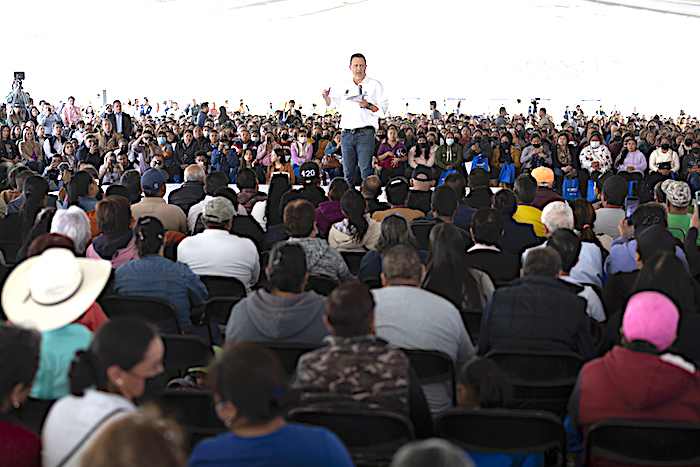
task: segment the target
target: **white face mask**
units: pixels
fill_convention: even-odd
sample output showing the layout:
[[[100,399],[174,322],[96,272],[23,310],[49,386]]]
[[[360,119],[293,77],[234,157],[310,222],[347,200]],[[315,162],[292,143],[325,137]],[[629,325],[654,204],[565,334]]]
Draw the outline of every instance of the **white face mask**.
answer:
[[[600,145],[600,142],[598,141],[591,141],[590,146],[595,149],[596,147],[597,149]]]
[[[307,138],[305,137],[299,137],[299,142],[303,144],[306,142]]]

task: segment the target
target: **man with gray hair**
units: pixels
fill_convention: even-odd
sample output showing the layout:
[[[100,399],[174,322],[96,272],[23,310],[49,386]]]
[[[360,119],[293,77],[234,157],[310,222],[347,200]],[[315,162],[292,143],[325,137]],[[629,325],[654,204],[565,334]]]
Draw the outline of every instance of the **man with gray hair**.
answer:
[[[248,291],[256,283],[259,277],[260,269],[258,251],[253,241],[230,233],[233,218],[235,214],[233,204],[226,197],[219,196],[209,199],[204,206],[202,218],[205,227],[204,231],[194,236],[185,238],[178,246],[178,261],[187,264],[194,273],[200,276],[215,276],[232,277],[241,281]]]
[[[473,356],[475,351],[458,309],[449,301],[419,287],[425,274],[425,266],[421,264],[417,250],[410,245],[399,243],[385,250],[382,255],[382,268],[381,279],[383,287],[372,291],[375,303],[375,334],[397,348],[423,350],[437,350],[447,354],[456,364],[463,363]],[[422,385],[431,412],[434,416],[450,407],[452,398],[451,386],[440,382]]]
[[[492,350],[520,351],[524,350],[541,351],[570,351],[578,353],[586,361],[598,356],[590,334],[590,324],[586,311],[586,301],[577,295],[583,288],[579,286],[559,279],[562,269],[562,259],[557,251],[549,247],[544,247],[531,250],[523,267],[523,276],[506,287],[497,290],[483,312],[478,353],[483,356]]]
[[[92,238],[91,231],[90,221],[84,210],[77,206],[71,206],[67,209],[58,209],[52,220],[50,232],[63,235],[71,239],[74,243],[76,255],[82,255],[85,251],[87,242]]]
[[[590,242],[582,242],[582,246],[578,263],[571,269],[570,279],[580,284],[593,285],[602,288],[603,266],[603,261],[601,249],[596,245]],[[560,201],[556,201],[548,204],[542,212],[542,221],[544,228],[545,234],[548,238],[552,233],[558,229],[563,229],[574,230],[574,217],[572,209],[566,202]],[[527,258],[530,252],[536,249],[547,245],[546,240],[542,245],[525,250],[522,254],[521,260],[521,264],[525,264]]]
[[[203,168],[198,165],[194,164],[187,167],[184,172],[184,184],[170,193],[168,199],[168,204],[173,204],[179,207],[184,211],[185,215],[188,215],[190,208],[204,199],[205,195],[204,182],[206,174]]]

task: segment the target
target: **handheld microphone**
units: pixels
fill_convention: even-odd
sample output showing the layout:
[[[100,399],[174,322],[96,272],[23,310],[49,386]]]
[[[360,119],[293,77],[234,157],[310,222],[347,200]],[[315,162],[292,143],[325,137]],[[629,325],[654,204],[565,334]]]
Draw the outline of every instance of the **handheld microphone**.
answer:
[[[362,86],[360,83],[359,88],[359,94],[362,95]]]

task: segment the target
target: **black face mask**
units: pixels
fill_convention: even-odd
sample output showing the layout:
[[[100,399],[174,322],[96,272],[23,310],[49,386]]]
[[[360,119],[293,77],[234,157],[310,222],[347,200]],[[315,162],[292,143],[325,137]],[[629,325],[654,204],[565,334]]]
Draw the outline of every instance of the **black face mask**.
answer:
[[[689,147],[692,146],[693,140],[689,139],[686,139],[685,141],[685,145]]]
[[[383,134],[378,134],[376,135],[379,140],[380,138],[380,140],[385,138],[385,135]]]
[[[142,396],[134,398],[134,402],[139,405],[147,401],[159,401],[165,389],[169,379],[169,375],[166,371],[154,377],[145,379],[144,382],[144,392]]]
[[[526,131],[524,130],[519,130],[518,133],[521,137],[525,137],[526,135]]]
[[[272,137],[267,137],[266,142],[267,140],[267,144],[271,144],[272,142]]]
[[[473,141],[476,143],[480,143],[482,139],[482,138],[483,137],[477,136],[473,138]]]
[[[668,150],[670,148],[670,144],[665,143],[661,145],[661,148],[664,150]]]
[[[289,136],[288,134],[282,134],[281,137],[282,140],[284,141],[288,140]]]
[[[621,136],[615,136],[613,139],[613,141],[621,141]]]
[[[426,149],[428,147],[428,143],[424,143],[426,142],[422,143],[419,143],[418,146],[422,149]]]
[[[697,155],[698,154],[700,154],[700,148],[692,148],[692,152]]]
[[[541,147],[541,143],[533,143],[533,147],[535,148],[539,148]]]
[[[510,144],[507,142],[501,142],[500,144],[501,148],[505,149],[509,149],[510,148]]]
[[[321,134],[314,134],[313,138],[314,138],[315,141],[320,141],[322,137]]]

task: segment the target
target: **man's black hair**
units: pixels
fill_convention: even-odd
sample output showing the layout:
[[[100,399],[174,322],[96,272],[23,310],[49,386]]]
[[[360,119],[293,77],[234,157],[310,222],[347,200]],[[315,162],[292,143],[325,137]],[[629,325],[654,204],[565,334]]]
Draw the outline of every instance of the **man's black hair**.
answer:
[[[473,231],[475,242],[493,246],[497,245],[501,239],[504,227],[504,220],[502,215],[494,209],[483,207],[478,210],[472,218],[471,227]]]
[[[206,175],[205,182],[206,194],[213,196],[214,194],[219,188],[227,186],[229,179],[228,175],[225,172],[216,170]]]
[[[407,181],[402,178],[398,177],[393,179],[387,186],[385,190],[386,192],[387,200],[391,205],[396,206],[401,206],[406,203],[409,192],[409,185]]]
[[[518,201],[524,203],[528,204],[533,202],[537,193],[537,181],[529,174],[522,174],[517,177],[514,183],[514,191]]]
[[[364,60],[365,64],[365,66],[367,62],[365,57],[363,54],[359,53],[354,53],[353,55],[352,53],[350,60],[350,64],[352,64],[352,60],[355,58],[361,58]]]
[[[474,168],[469,175],[469,184],[471,188],[478,188],[488,186],[489,182],[489,175],[487,171],[481,168]]]
[[[435,189],[431,197],[431,203],[437,215],[445,217],[450,217],[454,215],[458,205],[458,198],[453,188],[444,185],[436,188]]]
[[[565,273],[569,273],[576,264],[578,260],[581,250],[581,240],[572,230],[566,229],[557,229],[548,237],[547,246],[552,248],[558,252],[562,261],[562,269]]]
[[[252,169],[245,169],[240,171],[236,177],[236,184],[239,189],[243,189],[247,188],[250,189],[254,189],[256,184],[256,175]]]

